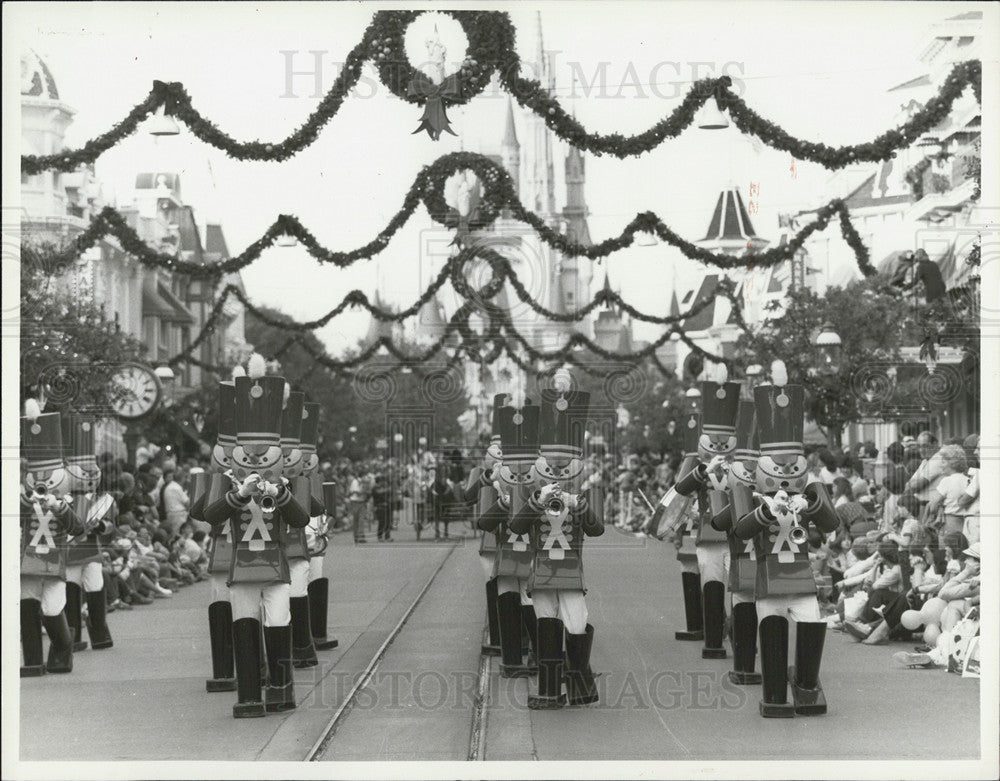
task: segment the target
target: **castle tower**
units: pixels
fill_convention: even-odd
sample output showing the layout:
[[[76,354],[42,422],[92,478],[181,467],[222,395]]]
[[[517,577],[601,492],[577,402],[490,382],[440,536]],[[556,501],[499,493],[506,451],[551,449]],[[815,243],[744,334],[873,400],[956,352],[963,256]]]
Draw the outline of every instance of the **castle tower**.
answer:
[[[631,329],[629,324],[625,321],[622,313],[618,307],[607,303],[599,312],[597,319],[594,324],[594,340],[598,346],[605,350],[620,352],[630,352],[632,348]],[[611,293],[612,289],[609,277],[606,271],[603,290]]]
[[[556,212],[555,205],[554,170],[552,146],[552,135],[544,119],[531,111],[527,117],[531,146],[526,164],[526,177],[529,183],[528,191],[522,199],[526,206],[532,209],[550,221]],[[549,58],[544,50],[540,12],[536,12],[536,32],[535,75],[544,88],[551,93],[555,87],[555,81]]]
[[[515,127],[512,100],[508,96],[507,105],[507,112],[504,136],[501,143],[501,160],[504,168],[512,180],[515,192],[520,196],[520,177],[521,151]]]

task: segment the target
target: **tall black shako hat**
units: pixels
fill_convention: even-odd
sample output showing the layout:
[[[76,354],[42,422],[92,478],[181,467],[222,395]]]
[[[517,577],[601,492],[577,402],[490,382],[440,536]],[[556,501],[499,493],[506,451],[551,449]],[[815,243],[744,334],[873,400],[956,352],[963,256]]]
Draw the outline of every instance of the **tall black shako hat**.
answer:
[[[716,380],[701,381],[702,419],[701,424],[703,433],[712,435],[731,436],[736,435],[736,424],[741,388],[740,382],[728,382],[728,371],[723,363],[716,368]]]
[[[545,388],[541,393],[539,439],[540,451],[542,455],[558,458],[578,458],[582,456],[585,442],[586,426],[589,412],[590,394],[582,391],[551,389]]]
[[[747,399],[740,399],[736,423],[737,447],[734,456],[737,460],[752,459],[756,458],[759,452],[759,444],[757,439],[756,428],[755,405],[754,401]]]
[[[530,399],[518,399],[510,394],[496,394],[494,401],[494,417],[496,428],[500,435],[501,447],[505,458],[509,456],[536,456],[539,445],[539,406],[530,404]]]
[[[769,455],[792,456],[804,455],[803,437],[804,423],[804,391],[801,385],[788,384],[787,371],[783,362],[777,359],[772,365],[772,385],[762,385],[754,388],[754,397],[757,434],[759,438],[761,456]]]
[[[235,377],[235,407],[236,439],[239,446],[260,449],[280,444],[281,421],[284,398],[285,380],[279,376],[264,376],[265,364],[262,357],[255,353],[248,360],[247,377]]]
[[[299,447],[304,413],[304,392],[289,391],[282,411],[280,441],[283,449],[293,449]]]
[[[20,420],[21,456],[26,459],[28,470],[34,472],[45,472],[64,466],[64,453],[62,437],[61,415],[57,412],[43,414],[37,399],[28,399],[25,403],[25,414]]]

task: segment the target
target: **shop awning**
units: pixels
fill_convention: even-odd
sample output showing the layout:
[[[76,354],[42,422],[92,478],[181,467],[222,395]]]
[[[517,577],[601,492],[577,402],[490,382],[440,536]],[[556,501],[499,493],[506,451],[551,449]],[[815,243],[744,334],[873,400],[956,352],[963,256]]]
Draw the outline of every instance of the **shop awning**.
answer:
[[[164,284],[148,277],[143,283],[142,296],[143,317],[154,317],[171,322],[182,324],[194,324],[194,318],[179,299]]]

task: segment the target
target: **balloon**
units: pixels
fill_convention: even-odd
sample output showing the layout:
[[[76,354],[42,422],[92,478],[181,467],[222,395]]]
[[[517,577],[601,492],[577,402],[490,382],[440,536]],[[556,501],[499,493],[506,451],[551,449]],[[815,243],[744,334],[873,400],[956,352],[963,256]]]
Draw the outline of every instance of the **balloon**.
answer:
[[[930,624],[925,629],[923,636],[924,643],[929,646],[935,646],[941,633],[940,627],[936,624]]]
[[[947,604],[943,599],[935,597],[928,600],[921,609],[920,613],[924,623],[926,624],[938,622]]]
[[[906,610],[901,617],[900,622],[905,629],[913,631],[919,628],[924,622],[919,611],[913,610]]]

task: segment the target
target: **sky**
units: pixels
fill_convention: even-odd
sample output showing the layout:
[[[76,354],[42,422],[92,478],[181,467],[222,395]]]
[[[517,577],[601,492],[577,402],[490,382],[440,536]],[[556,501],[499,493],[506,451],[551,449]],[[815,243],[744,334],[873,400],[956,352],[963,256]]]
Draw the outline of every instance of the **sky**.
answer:
[[[900,102],[885,89],[922,73],[916,61],[929,24],[973,7],[963,3],[562,3],[495,5],[512,13],[522,58],[532,58],[539,12],[547,50],[556,52],[557,93],[588,130],[639,133],[676,108],[693,79],[728,73],[752,108],[800,138],[835,144],[865,142],[891,126]],[[5,9],[5,22],[16,21],[22,46],[36,50],[52,70],[63,100],[78,111],[65,139],[72,148],[110,127],[147,94],[154,79],[183,82],[199,111],[238,139],[279,140],[301,124],[318,103],[315,75],[288,76],[288,69],[309,71],[319,57],[321,94],[332,86],[340,62],[359,40],[375,9],[347,3],[218,4],[176,3],[63,5],[22,3]],[[221,222],[233,255],[257,238],[279,213],[295,214],[327,248],[347,250],[369,241],[395,212],[421,166],[458,149],[484,150],[502,135],[506,94],[486,94],[449,113],[462,138],[413,136],[421,110],[393,97],[366,66],[366,77],[312,146],[283,164],[235,161],[189,135],[155,140],[142,130],[100,158],[96,171],[109,196],[127,204],[136,173],[146,170],[180,171],[184,201],[194,206],[198,219]],[[720,189],[734,182],[747,198],[750,182],[759,186],[759,213],[753,220],[758,235],[777,240],[777,214],[815,207],[833,196],[832,172],[800,160],[792,178],[789,155],[759,146],[733,128],[714,131],[691,129],[636,159],[587,158],[587,196],[593,240],[617,234],[637,212],[653,210],[682,236],[702,239]],[[346,269],[319,265],[300,248],[273,248],[242,274],[250,298],[304,320],[321,316],[354,287],[371,294],[380,285],[389,304],[409,305],[435,269],[422,252],[431,223],[422,209],[381,256]],[[674,281],[681,290],[691,286],[697,269],[668,246],[633,248],[606,261],[613,283],[634,306],[654,314],[666,314]],[[367,329],[367,313],[342,314],[318,333],[334,355],[354,343]],[[573,68],[591,78],[603,69],[605,89],[571,97]],[[461,60],[459,40],[446,22],[441,31],[450,60]],[[656,326],[641,325],[638,336],[655,338]],[[420,56],[420,34],[412,35],[410,50]],[[555,155],[561,162],[567,147],[559,142]],[[598,269],[593,290],[604,280]]]

